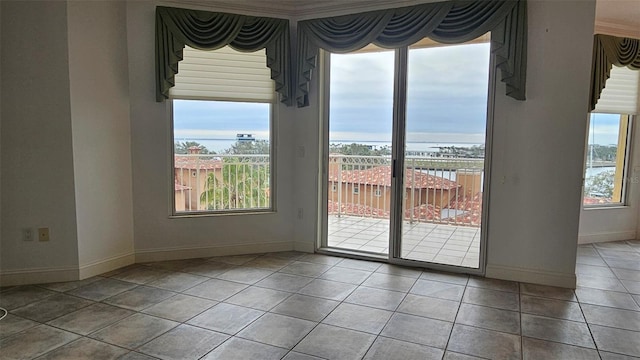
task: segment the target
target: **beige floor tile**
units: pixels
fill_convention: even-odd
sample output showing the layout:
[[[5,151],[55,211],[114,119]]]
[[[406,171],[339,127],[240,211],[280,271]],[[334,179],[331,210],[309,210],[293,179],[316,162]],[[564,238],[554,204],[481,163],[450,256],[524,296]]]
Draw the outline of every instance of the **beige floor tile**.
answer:
[[[541,285],[525,283],[521,283],[520,286],[521,294],[523,294],[540,297],[560,300],[571,301],[576,301],[575,295],[573,290],[564,288]]]
[[[135,288],[124,292],[104,300],[103,302],[116,306],[136,311],[142,310],[168,298],[172,297],[175,293],[167,290],[146,286],[139,286]]]
[[[250,287],[241,291],[225,301],[228,303],[265,311],[268,311],[291,295],[291,293],[266,288],[254,287]]]
[[[640,357],[640,332],[606,327],[595,325],[591,325],[590,328],[599,350],[627,355],[636,357]]]
[[[579,305],[575,302],[535,297],[527,295],[521,295],[521,311],[524,313],[562,319],[581,322],[585,321]]]
[[[456,318],[456,324],[468,325],[486,329],[515,334],[520,335],[520,313],[518,312],[463,303],[461,305]]]
[[[228,335],[184,324],[178,326],[140,347],[137,351],[165,360],[197,360],[228,339]]]
[[[257,319],[265,313],[261,311],[230,304],[220,303],[188,321],[188,324],[197,326],[223,333],[233,335],[237,333],[249,324]]]
[[[332,360],[357,359],[363,357],[377,336],[365,333],[323,324],[320,324],[294,348],[294,351],[319,357]]]
[[[39,360],[84,360],[88,359],[95,360],[111,360],[120,359],[120,357],[128,352],[128,350],[88,338],[82,338],[56,349],[39,358]]]
[[[637,311],[640,311],[640,307],[634,300],[630,294],[618,292],[586,288],[578,288],[575,290],[579,303],[605,306]]]
[[[297,292],[301,294],[325,298],[327,299],[341,301],[345,299],[357,286],[354,285],[319,279],[315,279],[302,289]]]
[[[386,360],[391,359],[414,360],[441,360],[443,355],[443,350],[389,338],[382,337],[378,337],[374,342],[364,358],[364,360]]]
[[[185,291],[184,294],[191,295],[208,299],[218,301],[222,301],[234,295],[247,287],[248,285],[238,283],[219,279],[211,279]]]
[[[413,294],[438,298],[457,301],[461,300],[464,293],[465,287],[461,285],[437,281],[425,280],[418,279],[409,292]]]
[[[516,293],[485,289],[481,288],[467,287],[463,297],[462,302],[478,305],[493,307],[506,310],[519,311],[519,295]]]
[[[522,334],[523,336],[552,341],[589,348],[595,348],[593,340],[590,334],[589,329],[586,323],[549,318],[535,315],[522,314]]]
[[[34,321],[17,316],[9,313],[0,321],[0,339],[7,337],[14,334],[39,325],[39,323]]]
[[[593,305],[583,304],[582,307],[587,323],[624,329],[640,332],[640,312]]]
[[[487,359],[493,359],[512,360],[521,359],[521,344],[520,337],[516,335],[503,333],[494,331],[456,324],[453,329],[449,343],[446,350],[463,354],[481,357]]]
[[[180,294],[174,296],[142,310],[143,313],[179,322],[184,322],[199,314],[217,304],[218,302],[206,299]]]
[[[270,311],[272,312],[308,320],[319,322],[331,312],[340,302],[321,298],[295,294],[285,300]]]
[[[312,278],[295,275],[280,273],[275,273],[256,283],[257,286],[290,292],[295,292],[303,288],[313,280]]]
[[[310,321],[282,315],[267,313],[241,331],[237,336],[243,338],[254,341],[275,346],[291,349],[315,327],[318,323]]]
[[[525,360],[546,359],[564,359],[587,360],[599,360],[600,358],[596,350],[553,342],[523,337],[523,357]]]
[[[457,313],[461,302],[410,294],[408,294],[397,309],[398,312],[451,322],[454,322]]]
[[[129,310],[101,303],[97,303],[92,305],[50,321],[48,324],[65,330],[84,335],[88,334],[105,327],[134,314],[134,312]]]
[[[0,339],[0,347],[3,360],[33,359],[63,345],[77,339],[78,335],[45,325],[40,325],[11,336]]]
[[[384,328],[380,335],[396,339],[444,349],[446,346],[451,330],[453,324],[449,322],[421,317],[407,314],[395,313]]]
[[[202,360],[245,360],[250,359],[273,360],[279,360],[287,353],[286,349],[276,347],[247,340],[233,337],[207,354]]]
[[[91,334],[91,338],[129,349],[134,349],[173,328],[179,324],[179,323],[143,314],[135,314],[103,329]]]
[[[352,304],[342,303],[329,314],[322,322],[326,324],[350,329],[375,334],[379,334],[393,313],[390,311]]]

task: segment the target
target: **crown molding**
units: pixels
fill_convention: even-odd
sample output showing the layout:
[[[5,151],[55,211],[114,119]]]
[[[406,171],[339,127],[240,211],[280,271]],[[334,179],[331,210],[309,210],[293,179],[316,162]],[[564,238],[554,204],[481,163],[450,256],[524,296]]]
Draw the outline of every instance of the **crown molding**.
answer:
[[[636,25],[621,23],[610,20],[596,20],[594,28],[594,33],[599,34],[603,34],[616,36],[621,37],[628,37],[633,38],[640,39],[640,27]]]
[[[260,2],[249,0],[160,0],[157,5],[175,7],[185,7],[190,9],[199,10],[225,12],[230,12],[243,15],[263,16],[292,19],[296,12],[295,8],[290,6],[288,2]]]
[[[157,4],[162,6],[183,7],[198,10],[230,12],[246,15],[268,16],[272,17],[285,18],[292,20],[301,20],[324,17],[344,15],[352,13],[410,6],[444,0],[352,0],[348,1],[340,0],[325,0],[321,1],[305,0],[273,0],[269,1],[243,0],[160,0]]]

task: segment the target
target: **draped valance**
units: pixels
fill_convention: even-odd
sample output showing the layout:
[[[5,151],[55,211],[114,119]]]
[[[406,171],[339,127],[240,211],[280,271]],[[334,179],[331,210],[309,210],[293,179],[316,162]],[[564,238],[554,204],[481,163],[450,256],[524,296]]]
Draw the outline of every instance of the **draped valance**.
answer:
[[[608,79],[609,79],[612,67],[614,65],[622,67],[627,67],[633,70],[640,70],[640,39],[623,38],[608,35],[596,34],[594,40],[592,62],[592,79],[590,93],[590,111],[594,110]]]
[[[240,15],[166,7],[156,7],[156,99],[159,103],[168,97],[169,90],[174,84],[174,78],[178,71],[178,65],[183,57],[183,50],[186,45],[199,50],[214,50],[228,45],[237,51],[252,52],[265,48],[266,52],[266,65],[270,68],[271,76],[275,83],[275,91],[280,94],[281,103],[292,104],[292,93],[290,85],[290,55],[289,22],[285,19],[281,19]]]
[[[297,77],[296,96],[298,107],[308,106],[309,83],[312,77],[320,48],[335,53],[344,53],[360,49],[371,43],[384,48],[397,48],[411,45],[426,37],[442,43],[459,43],[469,41],[491,31],[491,52],[495,55],[496,65],[502,72],[502,81],[506,83],[507,95],[519,100],[525,100],[527,23],[526,0],[477,0],[473,1],[445,1],[395,9],[375,11],[336,17],[306,20],[298,23]]]

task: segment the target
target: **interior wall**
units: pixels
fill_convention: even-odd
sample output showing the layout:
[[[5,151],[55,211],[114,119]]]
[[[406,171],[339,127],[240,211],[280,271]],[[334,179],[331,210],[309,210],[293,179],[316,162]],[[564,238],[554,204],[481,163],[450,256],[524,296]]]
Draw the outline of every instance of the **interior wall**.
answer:
[[[595,1],[529,1],[528,40],[527,102],[518,102],[504,96],[504,86],[499,86],[496,94],[494,143],[491,175],[488,232],[487,276],[568,286],[575,286],[575,266],[586,127],[585,115],[588,102]]]
[[[131,145],[129,111],[129,94],[126,22],[126,3],[109,1],[72,1],[67,4],[68,26],[71,116],[72,124],[78,246],[80,269],[89,271],[83,277],[105,271],[104,264],[119,259],[129,257],[133,260],[133,210],[131,171]]]
[[[638,146],[638,135],[640,135],[637,124],[635,123],[632,130],[633,134],[632,138],[635,144],[631,143],[630,163],[628,167],[627,182],[627,204],[624,206],[593,208],[587,208],[581,207],[580,215],[579,244],[584,244],[600,242],[636,239],[638,232],[640,200],[640,146]]]
[[[293,165],[293,146],[295,142],[294,121],[294,110],[280,105],[276,106],[277,117],[275,133],[277,137],[276,158],[276,212],[247,215],[215,216],[170,217],[173,186],[171,167],[171,126],[169,102],[158,103],[155,99],[154,56],[155,7],[158,3],[154,1],[135,1],[127,3],[127,24],[130,88],[133,183],[133,208],[136,260],[140,261],[217,255],[230,253],[285,250],[292,249],[293,224],[295,217],[291,204],[296,176]],[[214,11],[224,11],[224,8],[210,8]]]
[[[487,276],[571,287],[575,285],[575,262],[578,231],[579,208],[586,125],[584,120],[588,97],[591,51],[595,1],[529,1],[529,25],[527,102],[519,102],[505,96],[503,83],[498,83],[496,95],[488,230]],[[299,146],[318,144],[319,132],[318,109],[313,107],[298,111],[297,136]],[[318,153],[314,150],[307,150],[308,161],[296,161],[299,183],[309,183],[316,178]],[[296,240],[299,247],[312,246],[317,230],[313,223],[305,223],[296,228]],[[318,202],[300,186],[296,188],[295,206],[317,215]],[[311,98],[311,104],[318,104],[318,97],[316,92]]]
[[[638,146],[640,131],[637,123],[638,118],[632,126],[632,131],[628,171],[626,175],[627,185],[627,206],[594,208],[581,208],[578,244],[583,244],[607,241],[612,241],[636,239],[640,222],[640,146]],[[614,26],[617,24],[605,23],[596,19],[595,32],[599,34],[607,34],[615,36],[638,38],[640,30],[636,29],[632,26]],[[606,10],[602,6],[597,6],[596,13],[600,10]],[[629,3],[621,6],[631,6]]]
[[[47,274],[54,273],[70,280],[77,275],[78,255],[75,213],[73,156],[71,134],[71,112],[70,108],[66,2],[42,1],[2,1],[1,36],[1,47],[4,53],[11,50],[11,56],[1,56],[2,88],[1,176],[2,240],[0,247],[3,277],[26,270],[39,272],[45,282]],[[40,242],[37,238],[37,227],[50,227],[50,242]],[[32,229],[34,241],[22,241],[22,231],[26,228]]]

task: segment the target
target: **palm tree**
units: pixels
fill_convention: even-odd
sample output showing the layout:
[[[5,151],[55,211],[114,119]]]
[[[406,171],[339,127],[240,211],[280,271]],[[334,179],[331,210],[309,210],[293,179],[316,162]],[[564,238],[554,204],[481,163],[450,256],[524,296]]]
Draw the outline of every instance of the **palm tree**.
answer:
[[[268,201],[268,164],[252,164],[242,163],[239,158],[225,158],[219,177],[215,171],[208,174],[204,191],[200,197],[200,201],[210,210],[260,208],[267,207]]]

